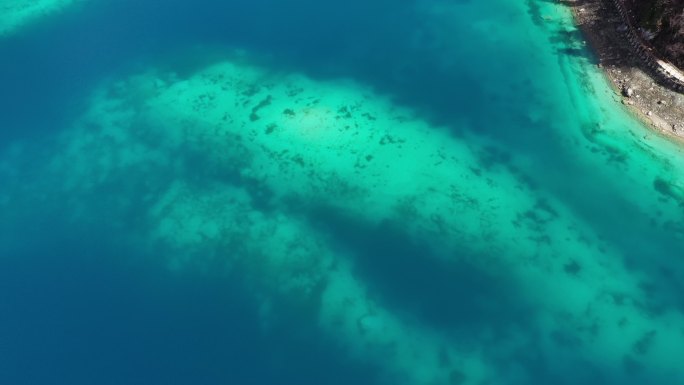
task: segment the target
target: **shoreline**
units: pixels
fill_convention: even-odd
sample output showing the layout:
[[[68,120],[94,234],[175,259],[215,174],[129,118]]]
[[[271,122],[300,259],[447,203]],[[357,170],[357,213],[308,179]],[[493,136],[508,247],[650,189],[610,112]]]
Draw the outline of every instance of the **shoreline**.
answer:
[[[592,50],[597,64],[616,96],[616,102],[622,104],[630,114],[647,126],[651,131],[659,134],[670,140],[684,144],[684,95],[676,92],[661,84],[635,55],[620,29],[622,22],[616,11],[604,0],[566,0],[562,3],[569,6],[576,26]]]

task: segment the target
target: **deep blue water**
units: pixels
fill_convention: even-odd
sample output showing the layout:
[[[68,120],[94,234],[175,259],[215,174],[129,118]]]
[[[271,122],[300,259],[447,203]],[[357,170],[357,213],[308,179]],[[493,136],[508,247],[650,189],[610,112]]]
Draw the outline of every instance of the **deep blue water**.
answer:
[[[0,299],[2,317],[0,339],[0,380],[7,384],[190,384],[325,384],[374,383],[377,373],[372,367],[350,360],[328,345],[324,336],[311,333],[298,324],[300,313],[288,308],[278,309],[282,322],[264,335],[251,293],[246,292],[241,277],[224,273],[190,272],[175,274],[160,270],[158,264],[147,262],[155,256],[144,255],[100,234],[82,229],[59,232],[41,227],[33,235],[32,243],[13,250],[4,250],[0,266]]]

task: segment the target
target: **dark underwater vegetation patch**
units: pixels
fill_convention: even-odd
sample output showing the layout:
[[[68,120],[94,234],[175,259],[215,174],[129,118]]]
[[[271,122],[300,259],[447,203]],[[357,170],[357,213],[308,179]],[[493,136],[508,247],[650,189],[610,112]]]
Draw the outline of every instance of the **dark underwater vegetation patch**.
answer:
[[[670,198],[674,200],[680,204],[680,206],[684,206],[684,194],[680,189],[676,187],[671,183],[665,180],[660,178],[656,178],[653,182],[653,188],[660,194],[665,197]]]
[[[479,258],[466,248],[446,253],[438,252],[434,246],[415,239],[397,223],[386,222],[378,226],[368,224],[332,209],[320,208],[311,213],[311,220],[331,237],[338,248],[352,254],[356,272],[372,290],[372,295],[395,312],[411,319],[416,319],[429,327],[474,343],[479,332],[492,329],[496,334],[505,335],[528,324],[535,314],[534,309],[525,303],[514,282],[472,263]]]

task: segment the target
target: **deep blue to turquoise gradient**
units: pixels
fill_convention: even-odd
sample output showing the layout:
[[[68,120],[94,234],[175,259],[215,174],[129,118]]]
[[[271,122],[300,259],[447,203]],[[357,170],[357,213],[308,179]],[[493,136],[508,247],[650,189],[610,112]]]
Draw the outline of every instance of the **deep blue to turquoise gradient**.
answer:
[[[29,223],[29,231],[16,229],[12,235],[22,247],[8,251],[0,261],[0,383],[19,385],[66,384],[140,385],[147,384],[324,384],[375,383],[377,375],[371,366],[350,361],[315,335],[297,330],[297,321],[283,311],[284,326],[264,338],[259,331],[255,306],[249,303],[243,287],[221,275],[189,274],[178,277],[139,263],[122,264],[122,260],[145,259],[138,251],[120,247],[95,230],[78,230],[76,235],[57,230],[60,219],[29,217],[28,222],[52,222],[47,227]],[[369,28],[383,34],[384,26],[374,24],[385,8],[397,3],[352,2],[327,15],[328,5],[314,1],[298,1],[294,4],[265,1],[193,1],[173,0],[169,1],[105,1],[81,13],[57,16],[0,40],[0,76],[1,90],[0,143],[4,146],[18,139],[36,140],[54,134],[80,113],[89,90],[105,77],[133,70],[151,61],[190,71],[211,59],[183,54],[195,45],[244,46],[262,51],[284,53],[297,63],[311,61],[311,67],[323,69],[337,55],[329,48],[363,39]],[[354,28],[359,19],[363,21],[363,29]]]
[[[299,312],[283,309],[279,314],[283,322],[266,337],[261,333],[257,311],[238,275],[188,273],[181,275],[160,271],[158,266],[140,261],[150,257],[116,244],[106,236],[82,230],[75,235],[40,227],[33,235],[33,245],[3,251],[0,273],[0,302],[2,306],[2,332],[0,336],[0,378],[7,384],[149,384],[153,383],[176,384],[200,383],[205,384],[345,384],[350,382],[375,383],[376,372],[372,367],[351,361],[331,347],[319,335],[311,335],[298,324]]]
[[[67,131],[88,107],[92,90],[104,83],[153,67],[174,71],[185,79],[235,48],[247,52],[251,61],[278,73],[298,72],[320,82],[350,78],[412,109],[427,123],[448,127],[451,137],[478,145],[482,172],[497,171],[520,178],[527,190],[551,195],[586,226],[630,272],[643,279],[639,286],[649,302],[640,305],[650,316],[684,312],[682,213],[684,190],[680,187],[681,151],[650,133],[615,103],[593,67],[593,59],[563,13],[542,0],[528,0],[524,6],[506,7],[504,0],[479,0],[477,21],[510,30],[508,38],[495,43],[466,29],[475,18],[473,13],[454,14],[446,25],[432,25],[413,10],[422,1],[354,0],[338,3],[308,0],[168,0],[95,0],[75,11],[54,14],[0,38],[0,154],[5,157],[17,143],[49,152],[53,137]],[[385,374],[382,362],[368,362],[347,352],[336,336],[317,329],[317,307],[291,305],[291,298],[275,298],[271,311],[277,322],[264,328],[256,284],[237,270],[199,268],[168,272],[159,262],[169,250],[134,240],[143,226],[132,213],[111,213],[133,219],[124,230],[111,230],[108,215],[75,224],[47,187],[40,202],[14,206],[0,222],[0,274],[0,384],[25,385],[132,385],[231,384],[278,385],[395,384],[397,379]],[[410,224],[395,222],[376,223],[332,210],[300,210],[296,203],[289,210],[311,222],[339,252],[351,254],[357,276],[366,283],[375,301],[411,322],[473,344],[483,328],[504,340],[512,330],[524,329],[533,346],[523,357],[493,356],[492,361],[507,373],[523,373],[510,384],[618,384],[610,374],[615,370],[597,358],[554,356],[537,346],[543,338],[533,326],[539,310],[522,298],[524,290],[491,271],[440,259],[442,252],[473,258],[487,257],[463,244],[444,251],[411,233]],[[23,186],[33,186],[45,159],[27,152],[7,160],[22,173],[0,172],[0,196],[21,196]],[[622,385],[643,384],[638,364],[630,356],[621,361]],[[112,185],[101,196],[136,196],[135,187]],[[107,213],[94,193],[80,202],[97,212]],[[575,348],[573,336],[558,332],[556,342]],[[440,47],[435,30],[452,37],[451,45]],[[174,175],[161,175],[152,182],[167,187]],[[632,139],[651,134],[654,148]],[[666,374],[645,379],[675,385]],[[455,374],[448,385],[460,385],[461,378]],[[445,3],[473,5],[466,0]]]
[[[71,235],[47,226],[28,233],[17,230],[15,235],[22,246],[0,260],[0,383],[19,385],[56,384],[84,385],[96,383],[104,385],[183,384],[324,384],[376,383],[373,367],[351,362],[316,336],[297,331],[296,319],[266,338],[260,335],[255,308],[240,291],[245,289],[222,276],[208,277],[203,274],[173,276],[143,264],[121,264],[121,256],[133,260],[137,250],[123,249],[93,230]],[[370,6],[361,2],[348,4],[332,15],[324,15],[327,5],[313,1],[300,1],[295,5],[266,1],[211,1],[193,2],[173,0],[169,1],[107,1],[84,12],[48,20],[0,41],[0,73],[2,112],[0,116],[0,142],[4,145],[16,139],[38,139],[56,132],[79,113],[88,91],[103,77],[127,71],[159,57],[168,57],[170,66],[191,69],[204,63],[205,58],[183,57],[183,50],[196,44],[243,45],[261,50],[291,53],[296,61],[332,61],[334,53],[320,48],[360,38],[363,33],[347,23],[357,7],[367,29],[389,3]],[[317,28],[327,28],[331,19],[340,24],[318,42]],[[274,41],[271,28],[277,29]]]

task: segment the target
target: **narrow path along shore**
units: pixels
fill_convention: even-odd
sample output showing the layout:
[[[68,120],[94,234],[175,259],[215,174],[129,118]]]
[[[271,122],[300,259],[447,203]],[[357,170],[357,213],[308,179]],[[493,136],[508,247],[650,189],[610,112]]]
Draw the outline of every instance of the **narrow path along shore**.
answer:
[[[684,73],[672,64],[661,58],[654,52],[653,48],[646,44],[640,35],[638,28],[633,24],[630,12],[624,4],[624,0],[611,0],[623,24],[620,28],[631,47],[634,53],[659,79],[665,86],[669,87],[678,92],[684,92]]]
[[[659,59],[655,61],[665,73],[669,76],[684,84],[684,73],[671,63]]]
[[[628,15],[622,0],[560,0],[571,8],[576,24],[593,50],[597,61],[597,66],[601,68],[613,87],[616,101],[623,104],[642,121],[657,132],[672,138],[684,141],[684,72],[656,55],[651,48],[644,44]]]

